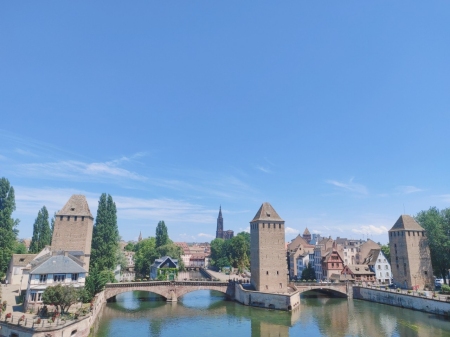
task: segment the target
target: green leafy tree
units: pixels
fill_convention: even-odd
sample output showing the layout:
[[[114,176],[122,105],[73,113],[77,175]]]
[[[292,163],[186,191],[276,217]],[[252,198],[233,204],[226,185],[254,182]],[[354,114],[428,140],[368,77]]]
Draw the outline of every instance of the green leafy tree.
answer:
[[[159,222],[156,228],[156,246],[157,248],[161,246],[163,246],[169,243],[170,241],[167,228],[164,222],[165,221],[159,221]]]
[[[82,294],[80,290],[70,285],[66,286],[59,284],[55,286],[50,286],[45,289],[42,295],[42,300],[44,304],[49,305],[54,305],[59,308],[61,313],[66,313],[73,304],[79,302]]]
[[[129,242],[124,248],[125,251],[134,251],[135,249],[135,244],[134,244],[131,242]]]
[[[249,255],[250,247],[250,237],[248,233],[242,232],[237,235],[230,240],[229,248],[228,251],[229,251],[227,255],[231,257],[231,261],[233,265],[233,267],[237,268],[241,273],[245,269],[249,268],[250,264],[250,253]]]
[[[316,278],[315,275],[315,271],[313,267],[311,262],[309,262],[307,268],[305,268],[302,272],[301,279],[306,280],[313,280]]]
[[[379,245],[381,246],[381,250],[384,255],[388,261],[390,263],[391,263],[390,254],[390,246],[388,245]]]
[[[107,283],[115,283],[116,281],[113,272],[109,270],[105,270],[99,271],[94,267],[90,272],[88,277],[86,278],[85,287],[86,290],[89,294],[91,298],[96,294],[102,291]]]
[[[51,231],[51,240],[52,240],[54,230],[54,226],[56,217],[56,211],[51,219],[50,229]],[[51,241],[50,242],[51,245]]]
[[[48,211],[44,205],[40,211],[39,209],[38,215],[34,223],[33,228],[33,233],[32,240],[30,246],[30,253],[39,253],[46,246],[51,244],[51,230],[49,222],[49,218]]]
[[[16,207],[14,189],[6,178],[1,178],[0,181],[0,278],[3,278],[5,274],[16,245],[16,240],[18,232],[16,228],[20,221],[11,217]]]
[[[156,248],[156,238],[152,237],[145,239],[141,240],[140,242],[136,244],[134,259],[135,263],[135,272],[139,275],[144,277],[150,275],[150,267],[153,262],[160,256]]]
[[[415,218],[420,225],[426,230],[430,251],[434,275],[443,277],[445,283],[447,283],[447,274],[450,267],[450,210],[449,208],[439,211],[436,207],[432,207],[428,210],[419,212]]]
[[[94,267],[100,272],[104,270],[113,271],[117,266],[117,252],[119,248],[119,241],[120,239],[117,222],[117,213],[116,206],[111,196],[103,193],[100,198],[93,233],[90,265]]]
[[[15,254],[25,254],[27,253],[27,249],[24,243],[22,242],[16,242],[15,248],[14,251]]]

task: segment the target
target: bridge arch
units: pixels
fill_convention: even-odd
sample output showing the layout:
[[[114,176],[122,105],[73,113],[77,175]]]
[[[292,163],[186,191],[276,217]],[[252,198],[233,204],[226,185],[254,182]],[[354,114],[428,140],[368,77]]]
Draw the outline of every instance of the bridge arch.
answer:
[[[315,289],[308,289],[303,291],[302,290],[300,294],[307,294],[313,292],[319,293],[330,296],[331,297],[348,297],[347,293],[343,292],[339,290],[327,288],[317,288]]]
[[[123,293],[137,291],[144,291],[146,292],[155,294],[160,296],[167,300],[166,293],[164,293],[158,289],[153,288],[153,289],[136,288],[132,287],[134,288],[117,288],[117,290],[111,291],[105,291],[105,300],[107,301],[114,297]]]

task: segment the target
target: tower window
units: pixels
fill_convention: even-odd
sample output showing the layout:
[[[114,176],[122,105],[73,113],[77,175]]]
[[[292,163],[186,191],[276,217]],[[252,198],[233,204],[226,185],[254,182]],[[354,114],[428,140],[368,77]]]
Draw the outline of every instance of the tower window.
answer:
[[[83,215],[81,220],[84,221],[84,217]]]
[[[76,217],[75,215],[74,220],[77,221],[77,216]]]
[[[68,216],[67,218],[68,222],[70,220],[70,216]]]
[[[281,229],[281,224],[279,224],[279,228]]]
[[[267,276],[269,274],[267,270],[266,273]]]
[[[60,216],[60,220],[62,221],[63,220],[63,216]]]
[[[270,228],[270,222],[268,225],[268,228]]]

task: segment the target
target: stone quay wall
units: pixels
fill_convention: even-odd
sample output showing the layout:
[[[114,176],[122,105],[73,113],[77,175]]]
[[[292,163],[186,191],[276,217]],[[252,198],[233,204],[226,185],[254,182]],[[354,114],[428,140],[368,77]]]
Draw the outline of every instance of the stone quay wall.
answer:
[[[409,309],[416,310],[439,315],[450,316],[450,302],[443,301],[438,298],[434,299],[406,293],[401,293],[357,286],[353,286],[353,298],[363,300],[375,302]]]
[[[300,303],[300,297],[298,289],[291,293],[286,294],[282,293],[267,293],[246,289],[244,288],[243,284],[239,283],[235,283],[235,288],[234,299],[239,303],[249,306],[280,310],[289,311],[294,310],[299,307]]]

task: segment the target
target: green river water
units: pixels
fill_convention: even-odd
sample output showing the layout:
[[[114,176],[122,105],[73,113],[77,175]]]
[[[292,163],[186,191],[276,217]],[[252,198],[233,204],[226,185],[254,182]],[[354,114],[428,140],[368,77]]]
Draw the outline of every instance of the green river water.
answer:
[[[365,301],[323,297],[319,294],[302,297],[300,309],[293,313],[249,307],[225,300],[224,295],[218,292],[205,290],[189,293],[180,298],[178,303],[166,303],[163,298],[148,292],[129,292],[117,296],[117,303],[107,303],[92,335],[101,337],[148,336],[182,336],[191,337],[212,336],[216,337],[265,336],[383,336],[450,336],[450,320],[434,315]]]

